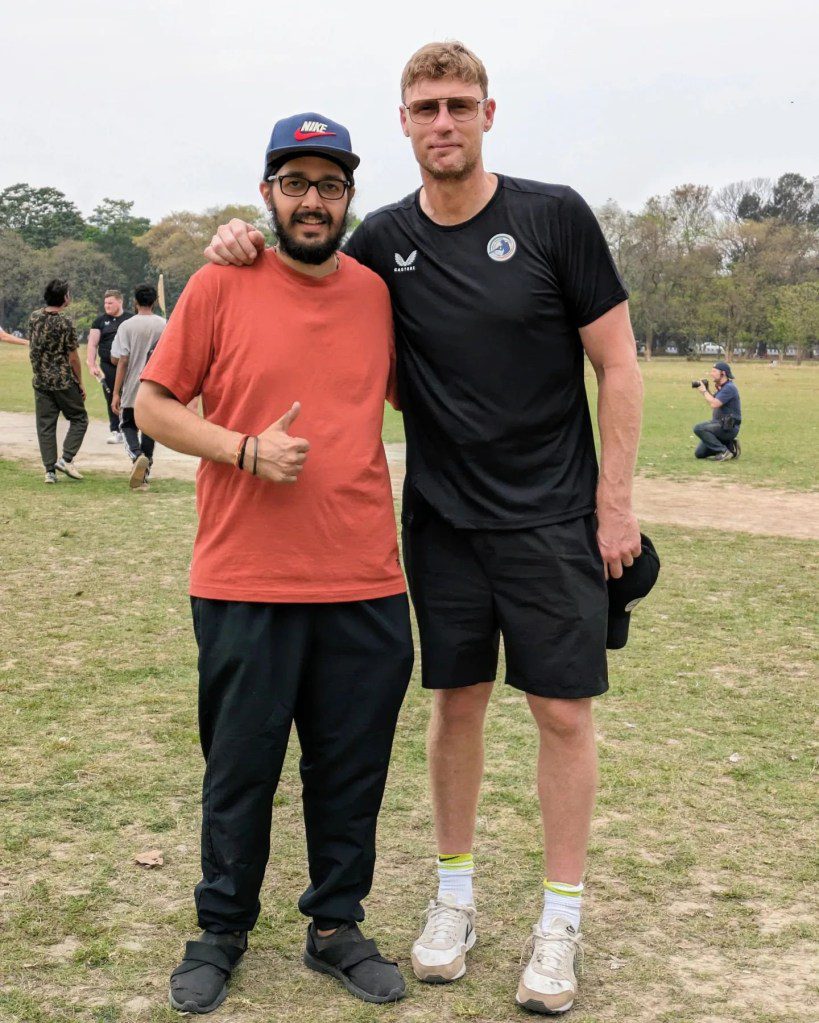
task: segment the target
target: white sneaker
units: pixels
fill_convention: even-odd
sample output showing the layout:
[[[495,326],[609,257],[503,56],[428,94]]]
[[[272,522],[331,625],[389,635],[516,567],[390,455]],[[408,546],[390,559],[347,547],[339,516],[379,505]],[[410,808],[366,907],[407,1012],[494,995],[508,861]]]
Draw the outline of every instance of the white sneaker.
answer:
[[[120,431],[110,431],[109,436],[106,441],[106,443],[111,444],[124,443],[124,437]]]
[[[464,977],[466,970],[466,953],[474,946],[476,939],[475,924],[477,912],[473,905],[459,905],[452,894],[445,894],[441,898],[430,901],[426,913],[426,923],[421,934],[412,947],[411,958],[415,976],[421,981],[429,983],[447,983]]]
[[[72,479],[77,480],[81,480],[84,478],[77,468],[74,466],[73,462],[66,462],[63,458],[59,458],[55,464],[56,469]]]
[[[56,472],[52,470],[46,470],[44,477],[44,484],[57,484],[57,479]]]
[[[531,958],[520,979],[516,999],[517,1004],[531,1011],[546,1014],[555,1014],[564,1012],[571,1008],[577,993],[578,986],[574,968],[576,955],[582,952],[582,936],[567,919],[554,916],[547,931],[542,931],[539,924],[534,925],[532,938],[533,946]]]
[[[134,462],[129,481],[130,489],[141,489],[144,483],[150,468],[150,463],[148,459],[144,454],[140,454]]]

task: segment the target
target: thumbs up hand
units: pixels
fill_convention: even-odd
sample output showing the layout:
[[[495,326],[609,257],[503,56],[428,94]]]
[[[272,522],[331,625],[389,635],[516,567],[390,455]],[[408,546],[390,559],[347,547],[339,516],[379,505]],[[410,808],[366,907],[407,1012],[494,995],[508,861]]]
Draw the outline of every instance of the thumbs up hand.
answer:
[[[294,402],[290,409],[279,419],[258,436],[258,449],[256,473],[259,477],[278,483],[295,483],[304,466],[309,448],[309,443],[306,439],[290,436],[288,431],[300,412],[300,402]],[[244,460],[244,469],[252,472],[253,456],[253,444],[249,441]]]

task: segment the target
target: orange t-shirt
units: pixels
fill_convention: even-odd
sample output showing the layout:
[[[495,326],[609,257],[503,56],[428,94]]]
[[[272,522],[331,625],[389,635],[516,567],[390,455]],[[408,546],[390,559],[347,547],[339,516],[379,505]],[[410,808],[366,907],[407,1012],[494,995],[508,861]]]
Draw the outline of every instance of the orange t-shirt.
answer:
[[[257,602],[335,602],[374,599],[406,591],[399,560],[390,479],[381,437],[385,396],[394,397],[394,353],[391,306],[387,287],[376,274],[341,253],[339,270],[323,278],[309,277],[287,266],[269,249],[249,268],[205,266],[190,279],[141,378],[165,386],[183,405],[201,393],[205,418],[229,429],[256,436],[281,417],[297,399],[302,410],[288,432],[310,442],[306,463],[296,484],[281,484],[263,480],[228,465],[202,459],[197,474],[198,527],[191,566],[190,594],[198,597]]]

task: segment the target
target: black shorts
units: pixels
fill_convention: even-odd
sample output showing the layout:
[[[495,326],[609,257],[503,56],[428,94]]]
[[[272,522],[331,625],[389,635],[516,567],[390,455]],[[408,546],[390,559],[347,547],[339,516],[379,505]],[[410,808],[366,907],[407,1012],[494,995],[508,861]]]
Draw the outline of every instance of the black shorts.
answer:
[[[429,508],[403,527],[403,544],[405,567],[418,622],[421,642],[423,687],[434,689],[454,688],[496,680],[499,638],[503,635],[507,670],[505,683],[537,696],[573,699],[597,696],[608,689],[606,651],[608,596],[592,515],[556,524],[511,531],[455,529]]]

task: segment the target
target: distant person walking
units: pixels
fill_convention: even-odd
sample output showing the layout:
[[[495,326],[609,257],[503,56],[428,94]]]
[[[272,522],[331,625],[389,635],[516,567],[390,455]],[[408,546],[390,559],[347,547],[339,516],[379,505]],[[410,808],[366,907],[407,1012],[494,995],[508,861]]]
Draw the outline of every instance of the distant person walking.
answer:
[[[104,294],[104,313],[95,319],[89,332],[87,351],[87,363],[89,370],[100,382],[103,388],[109,416],[110,435],[107,443],[117,443],[123,441],[118,415],[112,411],[112,399],[117,369],[111,360],[111,348],[119,326],[135,314],[123,310],[123,297],[121,291],[109,288]],[[99,366],[96,365],[97,355],[99,355]]]
[[[44,295],[45,307],[32,313],[28,324],[30,358],[34,373],[33,380],[37,434],[45,472],[45,484],[53,484],[57,482],[56,470],[77,481],[83,478],[73,463],[88,427],[88,418],[85,408],[86,393],[82,385],[81,365],[75,328],[64,312],[70,302],[69,287],[65,280],[53,279],[46,285]],[[57,423],[61,412],[70,423],[64,442],[62,458],[57,457]]]
[[[139,489],[149,484],[155,441],[138,427],[133,413],[141,374],[167,323],[166,319],[153,312],[157,297],[157,289],[150,284],[141,284],[135,290],[137,314],[121,324],[114,339],[111,351],[111,360],[116,368],[111,404],[112,412],[120,417],[121,428],[127,452],[133,464],[129,484],[132,489]]]

